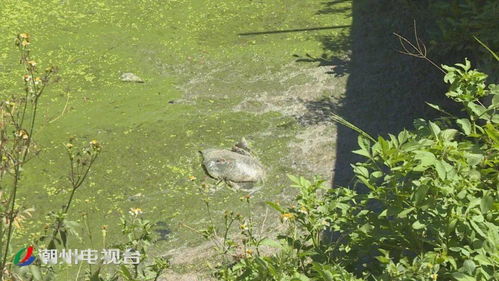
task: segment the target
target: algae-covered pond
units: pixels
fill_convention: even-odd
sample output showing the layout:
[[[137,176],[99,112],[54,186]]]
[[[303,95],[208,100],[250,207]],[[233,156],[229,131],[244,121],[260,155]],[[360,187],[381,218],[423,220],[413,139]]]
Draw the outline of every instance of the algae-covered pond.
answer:
[[[16,243],[22,244],[41,231],[49,211],[62,205],[67,196],[67,161],[63,145],[71,135],[83,142],[95,139],[102,143],[102,152],[86,183],[77,194],[69,217],[81,223],[82,240],[69,241],[75,247],[98,247],[101,226],[108,225],[110,239],[120,240],[118,219],[131,208],[141,208],[144,216],[155,223],[158,237],[154,250],[159,254],[197,245],[203,240],[200,236],[182,225],[200,229],[208,223],[203,198],[209,197],[215,213],[220,215],[224,209],[239,209],[242,193],[223,188],[207,194],[201,192],[200,187],[204,182],[212,183],[201,170],[199,150],[211,147],[229,148],[243,136],[248,140],[253,150],[267,169],[267,178],[261,189],[254,193],[255,208],[263,212],[267,200],[281,201],[289,197],[287,173],[311,176],[316,173],[329,178],[333,165],[335,128],[328,122],[306,122],[304,101],[329,99],[340,101],[347,78],[327,74],[327,66],[302,61],[324,54],[321,36],[337,37],[339,41],[348,36],[350,20],[350,1],[340,1],[334,13],[320,13],[330,7],[321,0],[226,1],[214,0],[125,1],[71,0],[28,1],[0,0],[0,91],[4,96],[22,90],[21,69],[13,42],[17,33],[26,32],[32,36],[32,55],[41,66],[58,66],[58,77],[43,96],[36,139],[43,151],[27,167],[21,184],[22,206],[36,208],[32,218],[16,236]],[[146,83],[126,83],[118,80],[122,72],[132,72],[144,79]],[[349,51],[338,49],[335,55],[347,57]],[[95,239],[89,239],[88,229]]]

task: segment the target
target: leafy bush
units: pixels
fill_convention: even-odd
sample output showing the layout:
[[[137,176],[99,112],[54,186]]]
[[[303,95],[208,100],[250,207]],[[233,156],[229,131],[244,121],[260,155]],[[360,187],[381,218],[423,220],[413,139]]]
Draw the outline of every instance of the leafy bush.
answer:
[[[499,39],[496,35],[499,25],[497,20],[499,13],[499,1],[493,0],[480,0],[476,1],[462,0],[455,0],[449,1],[435,0],[430,2],[429,8],[433,10],[436,16],[442,41],[447,51],[460,50],[472,51],[476,50],[478,46],[473,38],[474,35],[479,38],[484,42],[495,50],[499,47]]]
[[[270,244],[277,248],[277,253],[269,256],[254,255],[246,257],[222,269],[220,277],[225,280],[451,280],[499,280],[499,108],[499,86],[485,84],[486,75],[472,69],[467,61],[454,67],[444,67],[447,73],[444,80],[451,85],[447,96],[462,105],[466,117],[460,118],[447,114],[436,121],[414,120],[415,129],[375,140],[362,133],[358,139],[359,149],[353,152],[365,157],[366,161],[352,165],[358,184],[366,187],[370,192],[359,192],[346,188],[326,188],[320,180],[309,181],[303,178],[290,177],[299,191],[295,206],[285,208],[273,203],[269,203],[289,225],[288,230],[278,236],[277,240]],[[431,106],[443,112],[436,104]]]

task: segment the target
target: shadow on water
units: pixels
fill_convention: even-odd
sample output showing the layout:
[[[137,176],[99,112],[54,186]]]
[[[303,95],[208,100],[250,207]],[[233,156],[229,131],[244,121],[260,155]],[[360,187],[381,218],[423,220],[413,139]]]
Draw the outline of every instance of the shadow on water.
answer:
[[[296,29],[280,30],[274,30],[268,31],[254,32],[240,33],[237,35],[242,36],[263,35],[271,34],[288,33],[298,32],[313,31],[339,29],[351,27],[348,25],[340,25],[338,26],[327,26],[323,27],[303,28]]]
[[[392,33],[396,32],[412,39],[413,34],[412,21],[417,18],[413,9],[400,7],[390,9],[394,2],[389,0],[371,1],[353,1],[352,5],[352,26],[349,38],[343,38],[338,46],[337,38],[327,36],[320,39],[323,44],[324,55],[309,61],[318,62],[322,65],[331,65],[331,74],[338,76],[349,74],[345,96],[340,105],[335,105],[327,99],[322,100],[322,105],[318,105],[316,100],[306,107],[313,110],[318,107],[328,108],[375,137],[397,132],[405,128],[411,129],[412,121],[417,118],[433,118],[437,113],[425,104],[425,102],[443,104],[445,99],[441,72],[426,62],[397,52],[400,48],[399,42]],[[363,160],[350,151],[357,149],[357,133],[339,124],[336,145],[337,151],[333,184],[338,187],[352,184],[353,173],[350,164]],[[345,47],[344,42],[350,43],[350,60],[341,59],[327,55],[332,50]],[[322,9],[319,13],[335,12],[334,6],[344,1],[331,1],[324,4],[326,8]],[[421,38],[425,39],[424,27],[419,25]]]

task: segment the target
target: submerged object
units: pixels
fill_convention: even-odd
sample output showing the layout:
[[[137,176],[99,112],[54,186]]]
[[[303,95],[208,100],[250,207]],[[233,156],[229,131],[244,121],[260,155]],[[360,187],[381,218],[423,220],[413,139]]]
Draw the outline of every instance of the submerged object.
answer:
[[[236,145],[237,149],[230,150],[224,149],[219,149],[213,148],[202,150],[201,154],[203,158],[203,166],[207,174],[214,179],[221,180],[234,187],[240,187],[240,184],[252,187],[252,184],[262,181],[265,175],[265,171],[263,165],[253,156],[246,150]]]

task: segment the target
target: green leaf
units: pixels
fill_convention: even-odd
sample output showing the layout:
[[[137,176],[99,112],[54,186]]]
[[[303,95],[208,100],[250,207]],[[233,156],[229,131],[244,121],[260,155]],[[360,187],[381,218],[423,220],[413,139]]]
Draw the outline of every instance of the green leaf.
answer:
[[[279,204],[269,201],[265,202],[267,205],[281,213],[285,213],[285,211]]]
[[[258,244],[271,247],[276,248],[281,248],[283,247],[281,243],[275,240],[267,238],[265,238]]]
[[[487,119],[489,118],[489,114],[485,113],[487,112],[487,110],[484,106],[476,104],[472,102],[468,102],[467,105],[467,106],[476,116],[482,118]]]
[[[413,207],[409,207],[411,208],[408,208],[404,210],[397,215],[398,218],[406,218],[408,214],[414,210],[415,208]]]
[[[438,175],[441,180],[445,180],[446,178],[446,176],[445,161],[441,160],[434,163],[436,164],[434,165]]]
[[[421,162],[419,166],[423,167],[427,167],[432,165],[436,162],[436,158],[434,154],[428,151],[415,151],[415,156],[413,157],[417,160],[421,161]]]
[[[476,154],[465,152],[464,155],[466,158],[469,166],[475,166],[479,164],[483,161],[484,157],[482,154]]]
[[[454,272],[453,274],[452,272],[452,277],[459,281],[476,281],[476,279],[475,278],[463,273],[459,272]]]
[[[474,230],[481,236],[486,239],[487,237],[487,236],[482,230],[473,220],[469,220],[469,222]]]
[[[476,267],[475,263],[471,260],[467,259],[469,260],[465,260],[463,264],[463,269],[469,274],[473,274],[474,271]]]
[[[358,229],[362,232],[366,234],[370,232],[370,230],[374,229],[374,228],[371,224],[367,223],[363,225]]]
[[[369,178],[369,173],[368,169],[362,166],[354,166],[354,172],[359,176],[361,176],[367,179]]]
[[[289,280],[291,281],[310,281],[310,279],[306,276],[300,273],[296,273],[294,274],[292,279]]]
[[[449,141],[453,140],[458,131],[454,129],[448,129],[441,131],[439,135],[444,141]]]
[[[487,193],[482,197],[480,204],[480,207],[482,214],[485,214],[489,212],[489,211],[492,207],[494,203],[494,198]]]
[[[414,194],[415,205],[419,206],[424,200],[429,189],[429,185],[423,185],[419,187],[418,187]]]
[[[458,119],[456,122],[466,135],[470,135],[471,133],[472,126],[470,120],[466,118],[461,118],[463,119]]]
[[[456,225],[458,221],[458,219],[452,219],[449,223],[447,227],[447,234],[449,234],[453,231],[454,231]]]
[[[439,134],[441,130],[438,125],[430,121],[429,123],[430,127],[431,130],[435,137],[437,137]]]
[[[426,227],[426,225],[419,222],[420,221],[416,221],[412,224],[412,228],[416,230],[422,229]]]
[[[474,260],[478,262],[481,266],[488,265],[492,265],[492,259],[484,255],[479,254],[479,255],[473,257]]]

